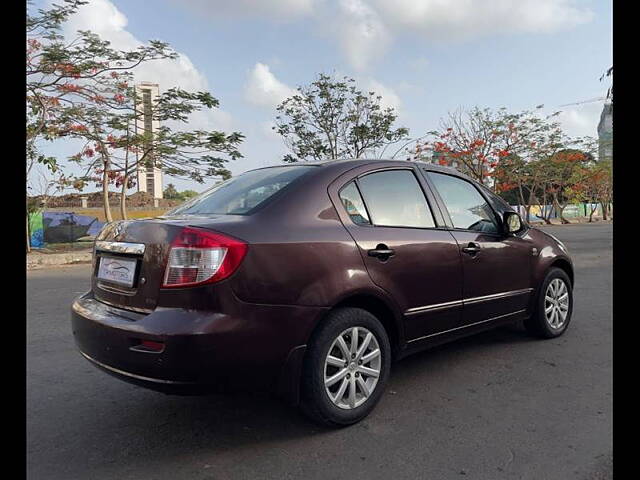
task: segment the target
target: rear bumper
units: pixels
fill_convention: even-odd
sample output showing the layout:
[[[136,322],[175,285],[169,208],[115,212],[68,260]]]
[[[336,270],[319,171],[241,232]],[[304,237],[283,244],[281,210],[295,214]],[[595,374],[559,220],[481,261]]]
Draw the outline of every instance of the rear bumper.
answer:
[[[172,393],[184,394],[234,390],[269,390],[281,394],[296,404],[299,378],[305,346],[313,328],[325,309],[317,307],[278,306],[248,304],[237,300],[234,312],[222,313],[174,308],[158,308],[150,314],[141,314],[117,308],[98,301],[90,292],[74,300],[71,310],[72,329],[76,344],[85,358],[101,369],[123,380],[152,389]],[[144,340],[164,343],[164,347],[161,352],[140,351],[136,348]]]

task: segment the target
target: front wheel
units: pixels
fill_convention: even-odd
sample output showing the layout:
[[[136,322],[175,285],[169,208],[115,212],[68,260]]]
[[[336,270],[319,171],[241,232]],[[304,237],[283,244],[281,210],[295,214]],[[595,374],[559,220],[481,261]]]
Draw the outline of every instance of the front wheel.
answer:
[[[317,422],[332,426],[342,426],[356,423],[368,415],[373,409],[382,395],[390,371],[390,345],[385,329],[377,318],[366,310],[355,308],[340,308],[331,312],[314,335],[310,343],[305,360],[302,383],[302,411]]]
[[[559,268],[554,267],[549,270],[543,282],[539,291],[535,310],[530,318],[524,321],[525,329],[531,334],[543,338],[553,338],[562,335],[566,330],[571,319],[573,304],[573,298],[571,282],[566,272]]]

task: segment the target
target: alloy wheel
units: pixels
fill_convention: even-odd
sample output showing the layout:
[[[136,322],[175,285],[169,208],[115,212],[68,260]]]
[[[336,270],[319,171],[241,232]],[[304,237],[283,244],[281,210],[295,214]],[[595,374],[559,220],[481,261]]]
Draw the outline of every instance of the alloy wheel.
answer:
[[[364,327],[352,327],[343,331],[333,342],[326,356],[324,368],[324,380],[325,390],[332,403],[341,409],[353,409],[363,404],[370,397],[377,385],[382,366],[382,356],[378,341],[373,333]]]
[[[563,327],[567,319],[569,310],[569,293],[566,283],[560,278],[554,278],[549,284],[546,291],[544,304],[545,306],[545,317],[550,327],[557,330]]]

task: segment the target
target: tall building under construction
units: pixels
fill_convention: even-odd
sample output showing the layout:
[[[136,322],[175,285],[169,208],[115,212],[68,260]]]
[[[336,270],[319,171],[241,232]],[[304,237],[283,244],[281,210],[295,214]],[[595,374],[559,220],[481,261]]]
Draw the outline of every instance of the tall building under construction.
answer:
[[[149,133],[153,134],[160,126],[159,121],[153,119],[152,111],[154,102],[159,95],[159,88],[158,84],[147,82],[142,82],[136,86],[136,91],[139,98],[138,101],[137,110],[141,112],[136,121],[136,134],[141,135]],[[146,156],[143,162],[137,163],[137,177],[138,191],[151,193],[154,198],[163,198],[163,182],[161,165],[157,162],[152,152]]]
[[[612,161],[613,157],[613,106],[612,102],[608,100],[604,105],[603,108],[597,129],[599,142],[599,161]]]

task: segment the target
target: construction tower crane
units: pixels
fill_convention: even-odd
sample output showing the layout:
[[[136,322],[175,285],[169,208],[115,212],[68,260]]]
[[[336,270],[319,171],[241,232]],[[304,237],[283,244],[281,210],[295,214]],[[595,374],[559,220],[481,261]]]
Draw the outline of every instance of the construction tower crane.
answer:
[[[567,104],[561,105],[558,107],[563,107],[577,105],[599,101],[606,100],[606,97],[598,97],[586,100]]]

